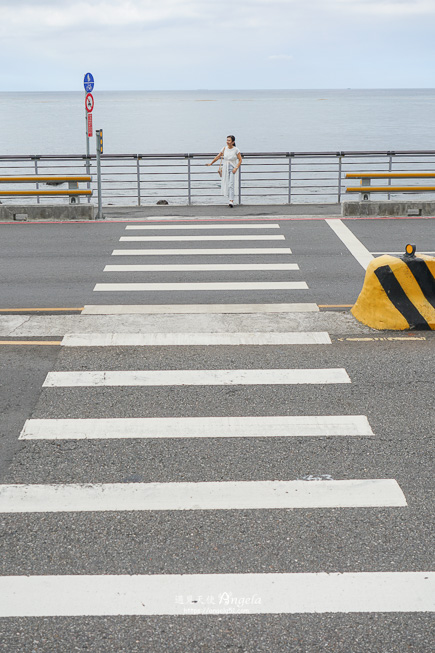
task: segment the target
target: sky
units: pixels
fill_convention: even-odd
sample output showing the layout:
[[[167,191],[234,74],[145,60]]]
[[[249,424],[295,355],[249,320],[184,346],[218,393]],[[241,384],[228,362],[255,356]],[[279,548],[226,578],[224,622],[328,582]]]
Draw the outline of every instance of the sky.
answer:
[[[434,88],[435,22],[435,0],[0,0],[0,91],[74,91],[83,89],[83,74],[93,72],[98,90],[284,89],[397,88]]]

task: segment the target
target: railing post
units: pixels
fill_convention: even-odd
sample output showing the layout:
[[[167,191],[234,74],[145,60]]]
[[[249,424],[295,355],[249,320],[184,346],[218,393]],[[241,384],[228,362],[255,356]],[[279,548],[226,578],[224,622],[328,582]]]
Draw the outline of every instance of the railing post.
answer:
[[[390,173],[392,170],[392,155],[390,155],[389,158],[389,165],[388,169]],[[391,185],[391,176],[388,180],[388,185]],[[388,194],[387,199],[390,200],[391,196],[392,195]]]
[[[88,175],[92,174],[91,173],[90,154],[87,151],[86,160],[86,174]],[[90,190],[91,188],[91,182],[87,182],[87,189]],[[91,202],[91,198],[92,197],[88,196],[87,201],[89,203]]]
[[[289,155],[289,159],[288,178],[288,204],[291,204],[292,184],[292,157],[290,153]]]
[[[191,163],[190,154],[187,154],[187,165],[188,171],[187,169],[188,181],[188,205],[191,205]]]
[[[136,169],[137,167],[136,173],[137,171],[137,201],[138,201],[137,205],[141,207],[141,189],[140,168],[140,164],[139,155],[137,155],[137,164]]]
[[[38,163],[36,157],[34,163],[35,175],[38,175]],[[36,200],[37,204],[41,203],[40,202],[40,197],[38,196],[37,195]],[[39,189],[39,184],[40,183],[36,182],[36,189]]]
[[[97,215],[96,219],[103,219],[102,206],[102,190],[101,167],[101,163],[100,140],[100,134],[102,130],[96,130],[96,154],[97,176],[97,184],[98,202],[98,206]]]
[[[242,167],[240,166],[238,170],[238,176],[239,174],[238,182],[239,180],[238,197],[238,201],[239,205],[241,205],[242,191],[242,178],[241,173]]]
[[[338,167],[338,202],[340,205],[341,201],[341,194],[342,174],[342,158],[343,157],[339,156]]]

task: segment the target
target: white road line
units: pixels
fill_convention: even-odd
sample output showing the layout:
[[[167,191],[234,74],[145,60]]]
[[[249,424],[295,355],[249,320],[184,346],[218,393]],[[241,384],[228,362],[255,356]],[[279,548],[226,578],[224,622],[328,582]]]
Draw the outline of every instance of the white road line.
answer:
[[[280,247],[274,248],[241,248],[199,249],[192,249],[188,248],[184,249],[131,249],[113,250],[112,255],[117,256],[179,256],[187,255],[191,256],[206,255],[240,255],[291,254],[292,252],[290,248]]]
[[[96,284],[93,291],[121,291],[125,292],[134,291],[146,291],[150,292],[157,291],[212,291],[267,290],[303,290],[308,289],[306,282],[202,282],[196,283],[102,283]]]
[[[314,573],[232,574],[132,575],[98,575],[8,576],[0,578],[0,617],[168,615],[229,614],[372,613],[435,612],[435,572],[390,572],[330,573]]]
[[[212,224],[190,225],[181,224],[175,225],[132,225],[126,226],[125,230],[186,230],[219,229],[249,229],[253,230],[260,229],[278,229],[280,228],[279,224],[273,223],[268,224],[262,223],[249,224],[243,223],[236,224],[232,223],[230,224]]]
[[[144,241],[148,242],[177,241],[246,241],[285,240],[285,235],[269,235],[265,234],[263,235],[222,235],[180,236],[124,236],[120,238],[120,241],[127,242],[135,242]]]
[[[299,270],[298,264],[285,264],[274,263],[270,264],[205,264],[151,265],[105,265],[104,272],[149,272],[153,271],[160,272],[171,272],[178,271],[182,272],[197,271],[292,271]]]
[[[140,386],[181,386],[202,385],[206,386],[237,385],[270,385],[351,383],[350,379],[344,368],[318,369],[256,369],[234,370],[158,370],[116,371],[83,371],[49,372],[42,387],[83,387]]]
[[[62,346],[73,347],[83,347],[132,346],[136,347],[147,346],[211,346],[222,345],[229,346],[252,345],[320,345],[331,344],[331,340],[327,332],[247,332],[243,333],[231,332],[201,332],[179,333],[168,333],[81,333],[66,334],[61,342]]]
[[[128,418],[68,419],[30,419],[26,421],[19,438],[25,440],[115,439],[188,438],[265,437],[370,437],[374,435],[366,416],[360,415],[347,415],[345,416],[258,416],[236,417],[142,418]]]
[[[365,507],[402,507],[407,505],[405,497],[397,482],[393,479],[353,479],[349,480],[301,481],[274,481],[142,483],[86,484],[0,485],[0,513],[122,511],[236,510]]]
[[[354,257],[363,268],[366,269],[368,265],[374,257],[340,219],[326,219],[325,221],[332,229]]]
[[[134,305],[85,305],[81,315],[132,314],[235,314],[268,313],[284,313],[319,312],[319,307],[313,303],[289,303],[287,304],[187,304],[151,305],[142,304]]]

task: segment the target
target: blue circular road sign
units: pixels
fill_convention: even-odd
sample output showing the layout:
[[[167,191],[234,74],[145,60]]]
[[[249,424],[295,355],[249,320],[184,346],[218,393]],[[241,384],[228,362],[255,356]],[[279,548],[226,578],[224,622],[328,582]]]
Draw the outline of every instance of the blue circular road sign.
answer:
[[[90,73],[86,73],[84,77],[84,88],[86,92],[86,93],[90,93],[93,91],[94,85],[94,78],[92,74]]]

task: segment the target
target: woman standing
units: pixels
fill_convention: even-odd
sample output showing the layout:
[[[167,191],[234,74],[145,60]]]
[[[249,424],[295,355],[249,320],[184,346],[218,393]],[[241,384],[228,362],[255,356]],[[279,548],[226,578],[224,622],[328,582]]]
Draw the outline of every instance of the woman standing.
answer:
[[[238,170],[242,162],[240,151],[236,146],[235,141],[235,136],[229,135],[227,138],[227,144],[212,161],[213,162],[205,165],[210,166],[220,159],[223,159],[222,168],[222,183],[221,181],[222,194],[228,198],[229,202],[229,207],[233,208],[235,193],[238,194],[239,179]]]

